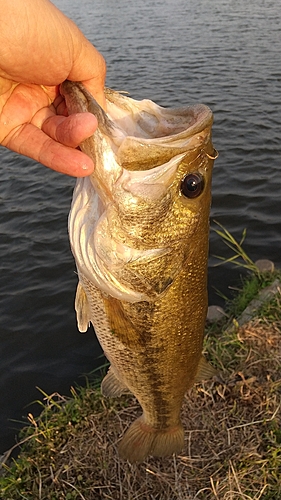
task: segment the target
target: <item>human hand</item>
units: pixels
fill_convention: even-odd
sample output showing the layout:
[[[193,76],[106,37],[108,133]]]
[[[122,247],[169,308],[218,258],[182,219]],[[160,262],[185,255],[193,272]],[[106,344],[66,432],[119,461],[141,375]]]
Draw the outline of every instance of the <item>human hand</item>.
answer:
[[[47,0],[1,0],[0,35],[0,144],[14,151],[32,158],[57,171],[79,177],[88,175],[95,169],[92,160],[82,152],[75,149],[81,142],[94,133],[97,127],[97,119],[91,113],[81,113],[67,116],[64,100],[59,93],[59,84],[65,80],[82,81],[100,104],[104,106],[104,97],[105,63],[103,58],[83,35],[71,20],[66,17],[52,4]]]

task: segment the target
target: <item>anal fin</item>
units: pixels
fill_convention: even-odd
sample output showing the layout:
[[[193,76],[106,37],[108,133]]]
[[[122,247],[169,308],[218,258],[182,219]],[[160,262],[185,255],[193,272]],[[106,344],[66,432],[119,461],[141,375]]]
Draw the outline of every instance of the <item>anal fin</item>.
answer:
[[[101,386],[101,391],[104,397],[117,397],[123,395],[121,394],[126,394],[130,393],[130,392],[126,385],[119,380],[116,376],[112,367],[110,367],[107,374],[106,375],[102,381]]]
[[[211,365],[209,364],[203,355],[202,355],[200,359],[195,379],[195,383],[201,382],[201,381],[212,378],[213,377],[217,374],[217,370]]]

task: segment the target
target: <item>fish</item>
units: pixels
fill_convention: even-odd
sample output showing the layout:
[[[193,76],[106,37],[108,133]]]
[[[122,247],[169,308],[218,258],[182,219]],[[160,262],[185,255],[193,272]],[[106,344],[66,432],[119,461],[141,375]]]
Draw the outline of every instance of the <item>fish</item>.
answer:
[[[138,101],[121,92],[106,88],[106,112],[102,109],[81,83],[66,81],[60,86],[69,114],[89,111],[97,117],[98,127],[95,133],[80,145],[80,149],[93,159],[96,167],[92,175],[77,180],[69,216],[69,237],[79,279],[75,301],[78,329],[85,333],[91,322],[110,366],[101,384],[102,395],[109,397],[117,397],[126,393],[134,394],[144,412],[128,428],[118,445],[119,457],[132,463],[144,461],[149,456],[161,457],[181,452],[184,446],[184,431],[180,416],[182,404],[186,393],[196,382],[214,375],[215,371],[202,354],[204,331],[207,309],[207,272],[212,169],[217,153],[212,144],[211,135],[213,116],[207,105],[199,104],[172,109],[162,107],[147,99]]]

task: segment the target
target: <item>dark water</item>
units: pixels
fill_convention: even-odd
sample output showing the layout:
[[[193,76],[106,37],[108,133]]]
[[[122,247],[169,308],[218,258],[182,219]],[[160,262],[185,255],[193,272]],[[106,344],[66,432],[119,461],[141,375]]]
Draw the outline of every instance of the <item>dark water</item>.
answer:
[[[107,84],[119,90],[128,90],[134,98],[150,98],[164,106],[177,106],[201,101],[212,108],[215,118],[213,133],[215,146],[221,152],[214,169],[212,219],[216,219],[237,237],[247,228],[246,250],[253,260],[264,257],[272,259],[277,266],[281,266],[281,171],[280,148],[281,117],[280,102],[281,62],[281,11],[279,1],[173,0],[131,2],[107,0],[81,0],[77,2],[66,0],[55,0],[56,5],[73,19],[106,58],[108,66]],[[33,407],[25,407],[32,401],[41,397],[36,385],[48,393],[56,391],[65,393],[75,381],[82,382],[80,375],[93,369],[101,352],[92,332],[82,335],[77,332],[73,304],[76,282],[74,262],[70,253],[67,234],[67,220],[74,180],[54,173],[33,162],[1,148],[0,225],[1,238],[0,243],[1,266],[0,305],[1,362],[0,371],[0,452],[13,444],[17,425],[9,419],[21,420]],[[210,258],[210,303],[218,302],[214,287],[227,293],[228,286],[237,283],[240,271],[229,267],[212,268],[215,258]],[[226,249],[215,233],[211,232],[210,254],[227,255]]]

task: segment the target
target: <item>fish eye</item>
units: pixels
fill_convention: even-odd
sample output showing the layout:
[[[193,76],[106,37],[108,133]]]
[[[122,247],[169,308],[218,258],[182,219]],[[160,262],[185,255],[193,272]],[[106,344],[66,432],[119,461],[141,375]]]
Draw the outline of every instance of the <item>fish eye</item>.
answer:
[[[197,173],[190,173],[192,174],[188,174],[181,180],[180,190],[183,195],[188,198],[195,198],[199,196],[203,190],[204,184],[204,183],[203,179],[201,175]]]

